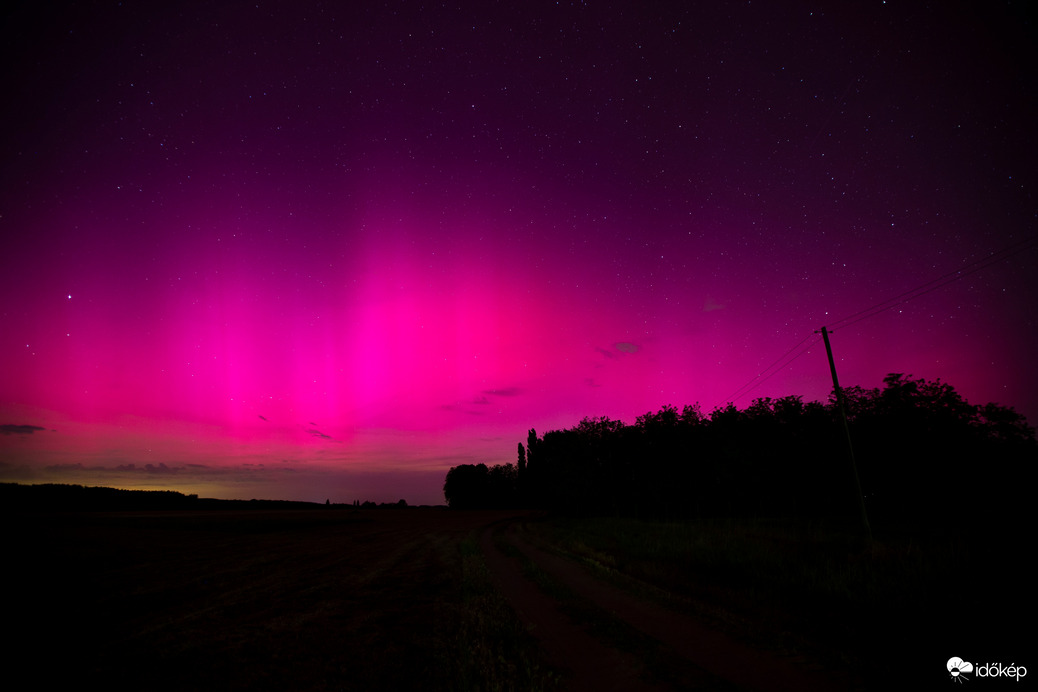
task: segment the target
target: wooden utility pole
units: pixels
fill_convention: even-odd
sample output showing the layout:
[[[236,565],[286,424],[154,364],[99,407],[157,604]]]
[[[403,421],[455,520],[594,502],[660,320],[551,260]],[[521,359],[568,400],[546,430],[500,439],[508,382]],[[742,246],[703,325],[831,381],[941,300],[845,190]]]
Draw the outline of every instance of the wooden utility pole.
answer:
[[[843,392],[839,384],[831,347],[826,326],[821,326],[821,332],[826,350],[839,409],[848,445],[849,455],[858,496],[861,516],[869,542],[873,542],[871,528],[868,518],[859,477],[845,408]]]

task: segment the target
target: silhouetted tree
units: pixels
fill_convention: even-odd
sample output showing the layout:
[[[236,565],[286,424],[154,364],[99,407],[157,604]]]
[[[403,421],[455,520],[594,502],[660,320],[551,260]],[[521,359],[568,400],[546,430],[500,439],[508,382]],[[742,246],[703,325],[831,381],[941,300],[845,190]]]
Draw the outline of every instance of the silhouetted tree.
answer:
[[[534,462],[539,441],[537,434],[535,429],[531,428],[528,432],[527,438],[526,459],[528,469]]]
[[[515,466],[511,464],[493,466],[488,468],[486,464],[481,463],[477,465],[465,464],[450,468],[445,479],[444,494],[448,506],[453,509],[478,509],[515,507],[518,503],[517,484],[518,473]]]
[[[825,404],[789,396],[756,398],[744,411],[730,403],[704,416],[698,405],[678,409],[669,405],[643,415],[631,426],[606,418],[585,418],[568,430],[551,430],[540,439],[532,429],[528,431],[522,501],[561,511],[670,516],[745,516],[856,517],[856,487],[845,454],[845,441],[834,396]],[[948,384],[893,373],[884,378],[883,389],[844,388],[846,407],[868,509],[881,522],[1003,521],[1019,513],[1038,452],[1034,431],[1016,411],[994,404],[972,406]],[[523,443],[519,443],[519,468],[523,467]]]
[[[485,464],[473,465],[467,464],[449,468],[444,485],[444,494],[447,505],[454,509],[468,509],[475,508],[485,501],[487,486],[487,468]]]

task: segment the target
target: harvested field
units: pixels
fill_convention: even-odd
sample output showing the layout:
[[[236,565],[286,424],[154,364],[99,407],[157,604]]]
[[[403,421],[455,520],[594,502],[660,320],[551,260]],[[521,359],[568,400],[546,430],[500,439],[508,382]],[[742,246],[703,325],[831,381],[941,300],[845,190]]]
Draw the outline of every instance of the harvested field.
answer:
[[[946,658],[976,651],[1020,663],[1007,608],[939,610],[954,594],[990,594],[998,606],[1021,602],[1023,571],[975,572],[966,549],[900,553],[895,541],[879,552],[838,558],[870,578],[865,589],[833,567],[822,582],[859,593],[844,607],[805,577],[782,577],[795,566],[807,576],[812,556],[832,561],[834,553],[786,530],[737,544],[734,530],[706,532],[738,547],[729,557],[719,556],[709,542],[689,540],[697,529],[622,520],[575,522],[519,512],[468,512],[413,507],[408,509],[8,514],[5,625],[16,637],[6,650],[13,667],[30,671],[31,685],[46,688],[97,687],[109,690],[524,690],[601,689],[794,690],[883,689],[891,677],[943,684]],[[792,558],[754,552],[759,544],[793,554]]]
[[[468,591],[481,588],[466,573],[461,544],[477,528],[502,517],[500,513],[465,513],[413,508],[405,510],[83,514],[9,517],[10,543],[4,581],[11,606],[5,619],[18,637],[12,659],[30,668],[35,685],[55,689],[62,683],[106,689],[163,690],[302,690],[451,689],[465,684],[479,664],[462,651]]]

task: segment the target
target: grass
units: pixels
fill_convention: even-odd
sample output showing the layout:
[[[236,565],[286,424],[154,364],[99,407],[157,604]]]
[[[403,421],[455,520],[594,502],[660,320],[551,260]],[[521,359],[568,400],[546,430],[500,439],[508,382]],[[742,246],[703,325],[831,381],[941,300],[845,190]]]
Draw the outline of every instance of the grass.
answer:
[[[1004,618],[982,617],[975,609],[949,608],[979,594],[1009,605],[1015,596],[1027,593],[1022,569],[1008,573],[986,569],[980,546],[992,546],[992,537],[909,533],[887,534],[869,546],[854,533],[820,523],[765,520],[698,522],[672,522],[614,518],[560,518],[530,528],[561,552],[573,556],[605,578],[677,609],[684,610],[752,644],[792,655],[805,654],[836,667],[855,670],[868,680],[892,673],[894,651],[919,652],[929,643],[948,642],[948,648],[977,639],[977,633],[1006,623]],[[1012,544],[1003,535],[995,544],[994,555],[1005,555],[997,546]]]
[[[494,587],[474,533],[460,544],[462,583],[462,595],[458,615],[457,644],[451,648],[457,656],[450,664],[454,671],[452,689],[493,692],[517,690],[543,691],[559,689],[561,677],[544,664],[536,644],[506,601]]]
[[[97,687],[109,690],[474,690],[551,689],[551,676],[538,666],[536,649],[505,602],[492,587],[471,533],[490,520],[487,515],[414,509],[403,511],[158,513],[9,516],[5,571],[0,579],[8,597],[4,624],[17,636],[8,653],[35,687]]]
[[[544,594],[555,601],[561,610],[570,620],[607,646],[630,655],[632,661],[637,661],[641,677],[649,682],[676,689],[726,690],[730,687],[675,654],[654,638],[643,633],[616,615],[601,608],[554,579],[529,557],[501,536],[494,538],[498,548],[505,554],[518,560],[523,574]]]
[[[493,514],[418,510],[378,512],[262,512],[6,515],[5,565],[0,584],[6,594],[5,623],[14,636],[7,658],[38,687],[101,687],[108,690],[553,690],[560,679],[542,664],[537,647],[491,581],[474,535],[495,518]],[[762,521],[698,523],[603,519],[559,519],[526,525],[530,531],[628,589],[639,590],[676,609],[688,611],[762,647],[808,653],[888,682],[899,657],[914,662],[925,656],[940,673],[951,655],[1018,662],[1027,660],[1016,633],[1032,611],[1032,569],[1024,565],[1028,544],[1016,530],[997,535],[888,534],[870,548],[821,524]],[[658,680],[673,680],[658,646],[559,587],[530,563],[525,568],[547,594],[617,648],[635,652]]]

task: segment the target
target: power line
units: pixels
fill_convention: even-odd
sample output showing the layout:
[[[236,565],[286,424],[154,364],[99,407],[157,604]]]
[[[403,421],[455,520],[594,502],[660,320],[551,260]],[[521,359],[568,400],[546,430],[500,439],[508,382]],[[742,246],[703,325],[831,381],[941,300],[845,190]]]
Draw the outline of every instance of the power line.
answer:
[[[754,383],[758,381],[762,382],[784,368],[785,364],[779,367],[765,377],[765,373],[769,373],[774,368],[788,356],[802,346],[806,342],[814,335],[810,334],[769,365],[730,395],[726,397],[726,401],[733,401],[741,397],[750,391],[755,387]]]
[[[740,397],[746,396],[769,379],[790,365],[796,360],[810,351],[822,339],[819,337],[806,346],[805,348],[782,364],[781,366],[765,377],[761,378],[756,384],[740,394]]]
[[[800,347],[817,335],[812,332],[806,337],[771,364],[723,400],[727,402],[733,402],[745,396],[790,365],[794,361],[811,350],[822,338],[817,337],[803,349]],[[799,350],[796,355],[790,355]]]
[[[968,263],[959,268],[886,300],[830,323],[830,332],[838,328],[843,329],[894,307],[908,302],[1005,260],[1015,255],[1038,246],[1038,236],[1032,236],[1008,246],[985,257]]]
[[[1007,259],[1020,253],[1038,246],[1038,236],[1031,236],[976,260],[969,262],[958,269],[926,282],[889,299],[830,323],[829,332],[834,331],[836,327],[843,329],[881,313],[893,307],[906,303]],[[823,338],[812,332],[759,373],[723,400],[727,402],[734,402],[747,395],[796,360],[811,350]],[[800,348],[814,336],[818,336],[805,348]]]

